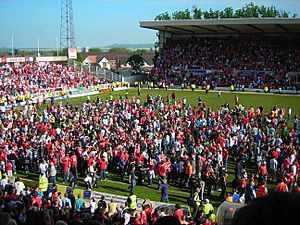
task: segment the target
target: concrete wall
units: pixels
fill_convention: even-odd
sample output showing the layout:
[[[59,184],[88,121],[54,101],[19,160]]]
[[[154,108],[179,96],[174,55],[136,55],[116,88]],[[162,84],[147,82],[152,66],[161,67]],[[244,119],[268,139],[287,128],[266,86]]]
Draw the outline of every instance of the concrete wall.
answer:
[[[126,76],[123,77],[124,81],[125,82],[129,82],[130,84],[134,84],[134,82],[139,81],[145,81],[146,77],[146,75],[142,74],[138,74],[140,75]]]

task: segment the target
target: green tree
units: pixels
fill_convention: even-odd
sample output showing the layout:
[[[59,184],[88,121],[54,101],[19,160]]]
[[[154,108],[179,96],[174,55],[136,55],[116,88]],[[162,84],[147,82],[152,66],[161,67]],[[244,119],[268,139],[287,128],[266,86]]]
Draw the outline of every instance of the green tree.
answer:
[[[209,11],[204,11],[203,14],[204,19],[210,19],[210,15]]]
[[[68,49],[66,48],[62,48],[64,49],[60,49],[58,52],[58,56],[68,56]]]
[[[233,18],[234,16],[234,12],[232,8],[233,7],[228,7],[223,10],[224,14],[224,18]]]
[[[242,9],[244,14],[244,17],[249,18],[254,17],[258,17],[259,15],[259,13],[258,6],[254,5],[253,1],[252,3],[251,1],[250,3],[245,5]]]
[[[238,9],[235,11],[234,18],[243,18],[244,17],[244,13],[242,9]]]
[[[181,11],[181,10],[173,12],[172,15],[172,19],[175,20],[181,20],[188,19],[192,19],[190,11],[187,9],[183,11]]]
[[[109,51],[110,52],[127,52],[128,53],[132,51],[127,48],[123,47],[112,47],[114,48],[110,48]]]
[[[145,53],[148,51],[145,49],[138,49],[134,52],[137,53],[141,53],[139,54]]]
[[[201,19],[202,17],[202,12],[200,8],[198,8],[194,5],[192,8],[193,16],[192,15],[193,19]]]
[[[77,57],[76,61],[81,62],[83,62],[84,58],[83,60],[83,53],[79,52],[77,52]]]
[[[139,54],[135,54],[131,55],[127,61],[127,62],[132,68],[132,69],[136,71],[137,69],[138,71],[143,64],[144,66],[144,61],[143,57]]]
[[[234,10],[230,7],[228,7],[223,10],[213,10],[211,9],[207,11],[201,11],[201,9],[194,5],[191,11],[187,9],[183,11],[182,10],[178,10],[172,13],[171,16],[168,12],[162,13],[155,17],[155,20],[168,20],[173,19],[171,20],[190,19],[200,19],[204,16],[204,19],[223,18],[243,18],[272,17],[287,18],[291,17],[294,18],[298,15],[289,13],[285,11],[281,11],[277,9],[272,5],[268,7],[263,5],[259,6],[255,5],[252,1],[241,8]]]
[[[19,50],[15,48],[14,51],[14,56],[18,56],[19,54]]]
[[[165,13],[162,13],[156,16],[155,19],[156,21],[167,20],[171,20],[171,17],[168,12],[163,12]]]
[[[91,48],[90,47],[89,52],[94,53],[98,53],[103,51],[99,48]]]

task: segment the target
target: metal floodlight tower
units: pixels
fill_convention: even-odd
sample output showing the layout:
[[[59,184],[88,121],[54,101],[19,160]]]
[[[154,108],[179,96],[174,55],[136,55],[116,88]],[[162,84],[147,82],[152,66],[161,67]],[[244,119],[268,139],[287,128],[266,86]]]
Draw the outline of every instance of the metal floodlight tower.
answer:
[[[61,0],[61,17],[60,36],[60,49],[66,48],[75,47],[75,37],[74,30],[73,15],[72,4],[72,0]]]

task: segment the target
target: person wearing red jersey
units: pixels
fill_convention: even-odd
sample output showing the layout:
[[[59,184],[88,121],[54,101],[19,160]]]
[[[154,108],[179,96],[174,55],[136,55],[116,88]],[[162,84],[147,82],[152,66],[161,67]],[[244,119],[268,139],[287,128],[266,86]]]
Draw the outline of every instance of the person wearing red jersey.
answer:
[[[71,179],[76,178],[78,177],[77,168],[77,157],[74,152],[72,152],[70,158],[69,157],[70,165],[70,174],[71,178],[69,179],[73,180]]]
[[[102,180],[106,181],[106,176],[107,162],[103,156],[102,156],[100,160],[98,162],[99,167],[100,171],[100,179],[102,182]]]
[[[278,192],[288,192],[288,187],[286,183],[285,183],[283,179],[281,179],[277,185],[275,191]]]
[[[140,220],[142,225],[144,225],[148,224],[147,216],[146,211],[145,205],[144,207],[142,204],[142,211],[140,213]]]
[[[38,208],[40,208],[42,206],[42,202],[41,198],[37,197],[37,192],[34,192],[32,195],[31,202],[32,204],[30,205],[35,206]]]
[[[228,163],[229,153],[227,149],[225,148],[222,149],[223,164],[225,168],[225,171],[227,171]]]
[[[157,170],[157,174],[159,179],[158,184],[158,189],[159,191],[161,186],[160,185],[162,180],[166,178],[166,170],[165,166],[161,163],[158,163]]]
[[[151,224],[151,220],[152,220],[151,216],[153,211],[153,206],[151,202],[150,203],[149,199],[145,198],[142,204],[142,205],[144,208],[145,213],[146,215],[146,219],[148,224]]]
[[[164,166],[166,170],[166,174],[168,182],[169,183],[170,183],[171,173],[171,167],[172,163],[170,162],[169,158],[166,158],[166,160],[163,165]]]
[[[259,184],[258,189],[256,193],[257,198],[263,197],[267,196],[268,192],[268,190],[266,186],[264,181],[263,181]]]
[[[175,217],[180,221],[184,220],[183,219],[184,214],[182,208],[181,210],[181,206],[178,204],[175,205],[175,210],[173,214],[174,218]]]
[[[11,162],[9,161],[11,160],[8,160],[5,166],[6,168],[7,173],[8,177],[12,177],[13,175],[13,166]]]
[[[155,178],[155,173],[154,168],[155,170],[155,165],[153,159],[149,159],[149,164],[148,179],[148,186],[151,186],[154,178]]]
[[[64,156],[66,157],[61,158],[61,166],[63,174],[63,183],[67,182],[69,178],[69,174],[70,164],[68,156]]]
[[[259,179],[261,180],[265,180],[266,182],[267,178],[267,174],[268,175],[266,162],[264,161],[259,167]]]

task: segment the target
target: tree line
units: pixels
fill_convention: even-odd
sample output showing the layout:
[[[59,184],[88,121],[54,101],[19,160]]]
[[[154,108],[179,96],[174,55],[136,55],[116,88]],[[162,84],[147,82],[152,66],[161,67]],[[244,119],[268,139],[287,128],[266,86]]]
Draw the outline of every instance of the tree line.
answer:
[[[292,14],[283,10],[278,10],[274,5],[268,6],[263,5],[259,6],[252,3],[247,4],[241,8],[235,10],[231,7],[227,7],[223,10],[215,10],[209,9],[211,10],[204,11],[200,8],[194,5],[191,10],[187,9],[183,10],[178,10],[172,13],[164,12],[156,16],[155,19],[156,21],[167,20],[179,20],[202,19],[210,19],[233,18],[263,18],[267,17],[280,18],[296,18],[297,16],[296,14]]]

